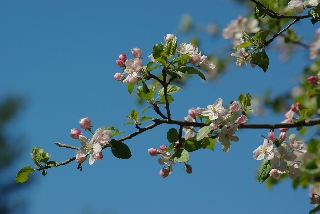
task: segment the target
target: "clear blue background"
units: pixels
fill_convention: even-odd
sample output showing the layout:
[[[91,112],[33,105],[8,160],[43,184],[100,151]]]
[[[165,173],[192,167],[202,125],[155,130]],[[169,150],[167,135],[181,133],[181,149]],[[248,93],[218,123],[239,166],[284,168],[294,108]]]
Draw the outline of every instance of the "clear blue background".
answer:
[[[121,126],[126,120],[125,116],[133,109],[140,110],[146,106],[137,105],[136,96],[128,94],[125,85],[113,80],[113,74],[122,70],[114,63],[121,51],[131,58],[130,49],[138,46],[143,50],[144,63],[149,62],[147,57],[151,52],[153,44],[163,42],[163,37],[168,33],[176,33],[179,42],[187,42],[189,37],[179,33],[178,27],[182,15],[186,13],[191,14],[195,22],[205,25],[213,21],[222,29],[232,20],[241,15],[246,15],[245,8],[238,4],[223,0],[209,1],[127,1],[0,1],[0,97],[10,94],[22,95],[25,99],[25,107],[10,129],[8,133],[25,136],[23,156],[9,175],[0,179],[14,180],[16,172],[25,165],[34,166],[29,154],[34,146],[45,148],[52,156],[52,160],[63,161],[75,155],[75,151],[54,146],[56,141],[80,147],[79,141],[69,138],[70,128],[79,127],[78,120],[87,116],[91,118],[94,128],[112,125],[129,134],[136,130],[131,126]],[[203,150],[192,153],[190,163],[193,167],[193,173],[189,175],[185,173],[182,164],[175,164],[173,173],[165,179],[161,178],[158,173],[161,167],[155,158],[146,153],[148,148],[167,144],[166,131],[173,126],[161,126],[126,142],[130,147],[133,155],[130,160],[122,160],[114,158],[109,149],[105,150],[103,160],[96,162],[91,166],[85,161],[82,172],[76,169],[77,163],[73,162],[65,166],[50,170],[45,178],[39,173],[32,174],[35,183],[23,192],[19,192],[13,197],[26,198],[30,204],[28,213],[36,214],[41,213],[204,213],[307,213],[312,207],[309,203],[308,190],[298,189],[293,191],[290,180],[284,182],[270,190],[256,180],[256,170],[261,162],[252,159],[252,151],[263,142],[261,135],[267,135],[268,130],[238,130],[237,135],[241,140],[237,143],[233,143],[229,153],[223,153],[218,142],[214,151]],[[174,119],[183,119],[191,107],[205,107],[221,96],[226,106],[242,92],[254,95],[271,88],[274,93],[285,92],[298,83],[298,74],[304,66],[311,62],[308,58],[308,51],[300,49],[290,62],[279,64],[279,57],[274,50],[269,50],[271,64],[267,74],[259,68],[229,66],[226,74],[215,81],[207,83],[194,76],[184,89],[174,96],[175,101],[172,105],[172,114]],[[202,36],[202,51],[212,51],[228,45],[231,41]],[[284,119],[283,115],[273,115],[267,110],[266,117],[248,120],[252,123],[277,123]],[[313,34],[316,28],[308,21],[296,25],[309,34]],[[145,115],[156,116],[149,109]],[[224,56],[230,52],[223,52]],[[86,132],[88,138],[91,134]]]

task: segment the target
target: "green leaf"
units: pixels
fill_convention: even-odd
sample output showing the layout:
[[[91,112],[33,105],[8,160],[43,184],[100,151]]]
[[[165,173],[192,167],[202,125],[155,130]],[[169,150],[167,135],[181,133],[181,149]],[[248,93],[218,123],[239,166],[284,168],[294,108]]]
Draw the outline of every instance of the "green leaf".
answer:
[[[244,93],[241,93],[238,98],[238,99],[242,106],[245,106],[246,99],[244,95]]]
[[[153,47],[152,56],[153,54],[154,59],[160,58],[162,54],[164,47],[164,45],[162,44],[155,44]]]
[[[190,158],[188,151],[184,149],[183,150],[181,149],[177,151],[172,155],[172,159],[173,157],[175,161],[180,162],[188,162]]]
[[[313,115],[314,114],[314,110],[312,109],[304,109],[300,111],[300,118],[298,119],[304,119],[311,118]]]
[[[201,142],[203,150],[204,149],[214,150],[215,141],[214,139],[209,137],[204,137],[206,138],[203,138]]]
[[[131,94],[134,88],[134,84],[127,83],[126,86],[127,84],[127,89],[129,93],[130,94]]]
[[[258,32],[251,38],[255,40],[265,41],[266,39],[266,38],[270,32],[270,30],[262,30]]]
[[[166,44],[164,48],[164,52],[167,56],[167,60],[168,59],[173,55],[174,55],[177,47],[177,40],[175,39],[171,39],[167,41],[166,40]]]
[[[166,152],[169,152],[173,150],[175,145],[175,143],[172,143],[172,145],[171,143],[169,147],[167,147]]]
[[[313,214],[319,211],[320,211],[320,205],[319,205],[313,209],[309,212],[309,214]]]
[[[314,9],[310,9],[308,13],[308,15],[312,16],[311,17],[311,21],[313,25],[314,24],[320,20],[320,9],[318,8],[312,8]]]
[[[310,153],[314,154],[318,154],[319,151],[320,153],[320,147],[319,149],[320,141],[315,139],[311,139],[308,144],[307,151]]]
[[[123,125],[129,125],[136,124],[132,121],[128,121],[128,122],[123,123]]]
[[[131,153],[131,152],[128,146],[120,141],[115,141],[117,140],[112,139],[109,143],[111,147],[112,154],[116,157],[122,159],[128,159],[132,156]]]
[[[245,107],[251,106],[252,103],[251,96],[248,92],[246,95],[246,101],[245,105],[246,103]]]
[[[152,106],[148,106],[146,107],[142,110],[142,114],[144,114],[146,110],[147,110]]]
[[[249,47],[253,45],[254,44],[248,41],[247,41],[245,42],[244,42],[233,47],[234,49],[243,48]]]
[[[268,8],[271,9],[273,9],[274,5],[277,4],[277,0],[269,0],[268,4]]]
[[[146,69],[144,69],[148,72],[149,72],[156,69],[160,67],[160,65],[155,65],[154,67],[150,67],[155,63],[151,61],[152,62],[147,63]]]
[[[43,170],[42,173],[43,176],[46,176],[47,174],[47,170]]]
[[[320,88],[318,87],[316,88],[315,88],[308,90],[306,94],[309,95],[316,94],[320,94]]]
[[[148,120],[152,120],[152,117],[148,116],[145,116],[141,117],[140,121],[141,123]]]
[[[51,156],[47,153],[46,153],[44,149],[40,149],[39,147],[34,147],[31,153],[30,154],[30,155],[34,162],[37,166],[41,166],[41,163],[47,163],[50,157]]]
[[[135,110],[131,110],[130,115],[131,119],[135,121],[138,121],[139,113]]]
[[[270,176],[269,173],[270,172],[272,168],[269,160],[265,159],[266,160],[263,160],[258,171],[258,179],[261,184],[263,182]]]
[[[197,150],[201,148],[202,146],[201,142],[196,140],[195,138],[190,138],[186,140],[184,146],[184,150],[185,148],[188,152],[192,152]]]
[[[269,64],[269,60],[268,56],[265,51],[266,50],[262,50],[261,52],[254,53],[250,56],[252,57],[251,63],[258,65],[259,67],[263,69],[264,72],[266,72],[268,68]]]
[[[148,87],[145,82],[146,81],[142,81],[143,87],[143,91],[146,95],[147,94],[151,91],[148,89]]]
[[[161,104],[165,104],[166,103],[165,98],[163,95],[162,97],[160,97],[159,101],[156,103]],[[168,98],[168,102],[170,103],[174,101],[173,97],[170,95],[168,95],[167,98]]]
[[[172,61],[172,63],[181,62],[183,62],[189,59],[191,57],[187,54],[183,54],[185,55],[182,55],[176,58]]]
[[[167,88],[167,94],[173,94],[180,90],[183,90],[179,87],[174,85],[168,85]],[[164,96],[164,88],[161,88],[158,93],[160,97],[161,96]]]
[[[168,130],[167,134],[167,138],[170,143],[174,143],[174,142],[178,141],[178,133],[176,129],[172,128]]]
[[[256,6],[254,10],[255,11],[255,15],[258,19],[259,17],[263,18],[267,15],[266,10],[265,10],[261,7],[257,5]]]
[[[208,136],[208,135],[212,130],[211,126],[205,126],[203,127],[199,130],[197,134],[196,139],[198,141],[202,140],[203,138]]]
[[[193,67],[180,67],[178,70],[184,73],[191,74],[196,74],[204,80],[206,80],[206,79],[203,73]]]
[[[35,171],[35,169],[34,169],[30,166],[26,166],[21,169],[19,171],[16,176],[15,181],[18,183],[24,183],[27,179],[28,181],[28,175]]]

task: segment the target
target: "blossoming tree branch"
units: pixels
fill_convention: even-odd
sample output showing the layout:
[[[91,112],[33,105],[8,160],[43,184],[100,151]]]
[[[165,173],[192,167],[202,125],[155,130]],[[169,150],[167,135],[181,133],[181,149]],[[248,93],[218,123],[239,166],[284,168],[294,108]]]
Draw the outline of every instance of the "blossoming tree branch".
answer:
[[[116,62],[123,72],[114,74],[114,79],[126,86],[129,93],[136,93],[146,106],[140,113],[135,110],[129,112],[127,124],[133,125],[133,133],[120,137],[124,133],[114,126],[102,127],[93,130],[92,120],[88,117],[81,118],[79,122],[81,128],[72,128],[69,135],[77,141],[76,146],[55,142],[58,147],[76,150],[75,155],[62,162],[58,162],[50,159],[50,155],[41,148],[35,146],[30,155],[36,167],[25,166],[17,173],[16,182],[24,183],[33,171],[39,171],[46,175],[48,169],[65,165],[75,161],[79,170],[83,170],[83,165],[87,159],[90,166],[95,162],[103,159],[103,153],[109,150],[116,158],[129,159],[132,155],[129,146],[125,142],[158,126],[169,124],[174,126],[166,132],[168,143],[164,145],[157,145],[153,148],[146,149],[151,156],[157,156],[160,167],[159,175],[164,178],[171,174],[175,165],[182,164],[188,174],[192,173],[192,167],[189,161],[192,152],[202,149],[213,150],[218,142],[223,152],[228,152],[231,148],[232,143],[240,140],[236,134],[239,129],[266,129],[262,134],[261,145],[257,148],[253,148],[253,158],[261,162],[257,177],[260,183],[269,180],[275,182],[286,177],[297,180],[299,185],[308,180],[307,185],[319,186],[311,195],[311,203],[317,205],[310,213],[320,211],[320,142],[312,139],[306,144],[295,134],[287,134],[290,128],[300,129],[320,124],[320,118],[316,118],[319,110],[310,104],[308,100],[319,97],[320,68],[304,80],[307,84],[303,99],[296,101],[288,108],[283,120],[278,123],[264,124],[251,124],[247,122],[253,112],[251,95],[247,93],[241,93],[236,99],[225,102],[219,96],[206,106],[189,109],[184,119],[176,118],[171,113],[171,104],[174,100],[174,94],[182,90],[175,82],[191,75],[195,75],[206,81],[206,74],[214,72],[218,69],[215,62],[205,55],[192,43],[179,43],[177,37],[172,34],[166,34],[163,42],[154,45],[148,56],[149,62],[143,64],[142,57],[142,50],[138,48],[131,48],[132,57],[128,57],[125,53],[121,53]],[[250,0],[255,4],[254,15],[234,20],[223,30],[222,34],[224,38],[233,40],[234,52],[229,55],[236,57],[236,65],[241,66],[250,63],[252,67],[259,66],[265,73],[268,69],[269,61],[266,48],[278,37],[285,37],[289,43],[309,48],[312,60],[318,57],[320,45],[320,29],[315,42],[310,45],[304,44],[291,28],[297,22],[309,19],[314,24],[320,20],[319,0],[311,0],[303,2],[299,0],[292,0],[286,5],[282,5],[275,0],[264,1]],[[307,15],[295,15],[305,10],[309,10]],[[147,109],[152,109],[151,115],[145,115]],[[264,23],[269,23],[267,27],[263,29]]]

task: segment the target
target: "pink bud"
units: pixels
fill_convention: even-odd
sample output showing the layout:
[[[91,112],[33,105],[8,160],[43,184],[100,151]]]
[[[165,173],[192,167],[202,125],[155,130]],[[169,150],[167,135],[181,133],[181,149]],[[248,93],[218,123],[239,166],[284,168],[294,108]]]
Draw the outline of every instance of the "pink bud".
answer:
[[[82,163],[86,160],[86,156],[81,156],[76,159],[77,163],[81,164]]]
[[[310,84],[316,84],[317,80],[316,76],[313,76],[313,75],[307,78],[307,79]]]
[[[285,133],[288,129],[289,128],[280,128],[279,131]]]
[[[238,19],[237,20],[239,24],[242,22],[243,18],[242,16],[238,16]]]
[[[166,178],[169,174],[169,169],[167,168],[162,168],[159,173],[160,175],[161,176],[163,177],[161,178]]]
[[[286,137],[286,132],[281,132],[279,136],[279,139],[282,141],[284,141]]]
[[[120,60],[124,62],[126,59],[126,54],[122,53],[121,53],[118,58]]]
[[[132,55],[136,58],[141,58],[142,54],[142,50],[139,48],[135,48],[131,49],[131,51]]]
[[[198,109],[197,109],[192,108],[188,110],[188,114],[193,118],[196,118],[199,113]]]
[[[302,103],[298,102],[295,104],[297,109],[299,109],[301,105],[301,104]]]
[[[162,145],[158,148],[160,148],[160,150],[165,151],[167,147],[166,145]]]
[[[273,143],[276,139],[275,132],[272,131],[268,133],[268,139],[272,141]]]
[[[99,152],[94,154],[94,159],[96,160],[100,160],[104,157],[103,156],[102,152]]]
[[[114,79],[117,81],[122,81],[123,79],[123,75],[121,73],[118,73],[114,74]]]
[[[236,119],[235,123],[240,124],[244,124],[248,119],[245,115],[242,115]]]
[[[90,130],[91,128],[91,119],[89,117],[85,117],[85,118],[80,119],[79,123],[80,123],[81,128],[85,129],[86,130]]]
[[[241,108],[240,104],[238,103],[240,102],[234,101],[230,104],[229,108],[230,110],[230,111],[234,113],[239,111]]]
[[[191,174],[192,172],[192,166],[187,164],[185,164],[185,169],[188,174]]]
[[[119,60],[120,59],[116,60],[116,64],[120,67],[124,67],[125,65],[125,61]]]
[[[75,128],[73,128],[72,130],[71,128],[70,135],[73,139],[79,139],[79,135],[83,134],[82,133],[79,129]]]
[[[165,43],[166,42],[171,39],[173,39],[177,40],[177,37],[173,34],[167,34],[164,38]]]
[[[149,147],[148,152],[151,156],[157,156],[158,154],[158,150],[154,148],[150,148]]]
[[[290,108],[290,110],[292,110],[294,112],[298,111],[297,110],[295,105],[293,103]]]

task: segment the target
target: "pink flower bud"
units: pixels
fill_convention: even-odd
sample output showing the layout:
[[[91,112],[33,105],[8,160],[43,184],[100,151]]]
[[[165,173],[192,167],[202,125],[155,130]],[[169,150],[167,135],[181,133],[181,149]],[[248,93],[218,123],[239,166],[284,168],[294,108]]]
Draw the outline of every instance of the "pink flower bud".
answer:
[[[239,111],[241,108],[241,107],[238,101],[234,101],[230,104],[229,109],[230,111],[234,113]]]
[[[177,40],[177,37],[173,34],[167,34],[164,38],[165,43],[166,42],[171,39],[173,39]]]
[[[280,128],[279,131],[285,133],[288,129],[289,128]]]
[[[120,67],[124,67],[125,65],[125,61],[119,60],[120,59],[116,60],[116,64]]]
[[[273,143],[276,139],[275,132],[272,131],[268,133],[268,139],[272,141]]]
[[[77,157],[76,162],[77,160],[77,163],[81,164],[82,163],[86,160],[86,156],[79,156],[81,157]]]
[[[120,60],[124,62],[126,59],[126,54],[122,53],[121,53],[118,58]]]
[[[100,160],[104,157],[103,156],[102,152],[99,152],[94,154],[94,159],[96,160]]]
[[[117,81],[122,81],[123,79],[123,75],[121,73],[118,73],[114,74],[114,79]]]
[[[242,115],[236,119],[235,123],[240,124],[244,124],[248,119],[245,115]]]
[[[162,145],[158,148],[160,148],[160,150],[165,151],[167,147],[166,145]]]
[[[284,141],[286,137],[286,132],[281,132],[279,136],[279,139],[282,141]]]
[[[159,173],[160,175],[161,176],[163,177],[161,178],[165,178],[169,175],[169,171],[170,172],[168,168],[162,168]]]
[[[307,78],[307,79],[310,84],[316,84],[317,80],[316,76],[313,76],[313,75]]]
[[[151,156],[157,156],[158,154],[158,150],[154,148],[150,148],[149,147],[148,152]]]
[[[188,174],[191,174],[192,172],[192,166],[187,164],[185,164],[185,169]]]
[[[238,16],[237,21],[239,24],[242,22],[243,18],[242,16]]]
[[[294,105],[296,105],[296,109],[299,110],[301,105],[301,104],[302,103],[298,102]]]
[[[131,49],[131,51],[132,55],[136,58],[141,58],[142,54],[142,50],[139,48],[135,48]]]
[[[79,135],[83,134],[82,133],[79,129],[75,128],[73,128],[72,130],[71,128],[70,135],[73,139],[79,139]]]
[[[294,112],[298,111],[297,110],[295,105],[293,103],[290,108],[290,110],[292,110]]]
[[[192,108],[188,110],[188,114],[193,118],[196,118],[199,113],[198,109],[197,109]]]
[[[85,118],[80,119],[79,123],[80,123],[81,128],[85,129],[86,130],[90,130],[91,128],[91,119],[89,117],[85,117]]]

